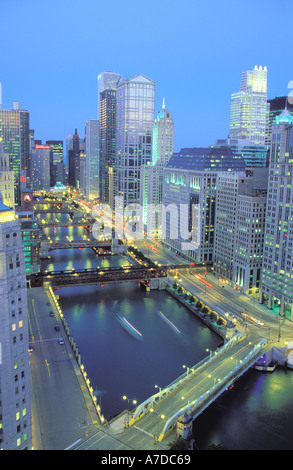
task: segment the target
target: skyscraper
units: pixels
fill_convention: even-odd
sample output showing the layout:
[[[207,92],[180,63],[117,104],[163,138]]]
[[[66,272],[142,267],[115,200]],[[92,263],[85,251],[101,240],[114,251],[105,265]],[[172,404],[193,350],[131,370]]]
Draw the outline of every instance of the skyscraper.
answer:
[[[115,90],[116,88],[117,81],[118,81],[121,75],[118,73],[104,71],[106,72],[102,72],[98,75],[97,82],[97,113],[98,121],[100,118],[100,97],[101,93],[105,90]]]
[[[100,94],[100,128],[99,143],[100,147],[99,164],[99,190],[101,202],[112,205],[113,207],[114,191],[114,181],[110,177],[111,174],[114,178],[116,143],[116,89],[105,89]]]
[[[152,140],[152,162],[145,165],[141,168],[140,203],[140,225],[144,230],[147,226],[147,232],[153,236],[160,237],[161,231],[162,206],[163,176],[163,170],[167,165],[173,153],[174,133],[174,123],[170,112],[165,107],[165,100],[163,100],[162,108],[158,113],[153,125]]]
[[[10,168],[9,158],[9,154],[3,152],[3,148],[1,144],[1,138],[0,141],[0,192],[2,195],[4,204],[9,207],[14,208],[15,201],[14,196],[14,177],[13,172]]]
[[[99,195],[99,150],[100,152],[99,143],[99,120],[88,120],[86,123],[86,133],[85,137],[86,145],[86,181],[85,194],[88,199],[97,198]]]
[[[69,160],[68,165],[69,171],[68,182],[69,180],[69,185],[75,188],[79,188],[80,170],[80,138],[76,128],[75,132],[72,138],[72,149],[69,150]]]
[[[117,85],[116,133],[116,168],[115,195],[120,197],[124,207],[130,205],[139,205],[140,181],[140,174],[141,166],[146,164],[151,161],[152,145],[152,132],[154,117],[155,81],[141,74],[129,79],[120,78]]]
[[[196,262],[213,262],[215,217],[216,211],[217,177],[222,172],[243,172],[245,168],[245,162],[241,156],[235,156],[229,147],[224,149],[214,148],[190,148],[182,149],[178,154],[174,152],[164,172],[163,201],[163,209],[165,213],[162,218],[163,234],[162,238],[165,238],[165,243],[178,253],[184,252],[185,256]],[[195,249],[187,244],[192,239],[200,240],[199,246]],[[196,228],[193,209],[197,205],[198,225]],[[194,237],[196,229],[198,234]],[[169,214],[168,207],[172,210]]]
[[[293,193],[292,189],[293,179],[293,117],[288,110],[284,110],[281,115],[276,117],[275,123],[272,127],[272,134],[270,154],[267,206],[262,276],[261,281],[261,302],[267,302],[269,308],[275,308],[279,314],[288,314],[292,319],[293,299],[293,255]]]
[[[0,300],[1,304],[0,313],[0,339],[1,351],[0,374],[0,401],[1,405],[0,426],[0,448],[6,450],[17,450],[31,449],[32,443],[31,408],[30,387],[29,356],[28,351],[29,347],[28,340],[29,336],[28,325],[26,279],[24,257],[24,249],[21,236],[19,222],[16,218],[13,210],[3,204],[0,197]]]
[[[29,126],[29,112],[25,110],[21,110],[18,102],[13,102],[13,110],[7,110],[0,108],[0,138],[2,138],[3,149],[4,153],[8,153],[10,157],[10,164],[14,174],[15,203],[20,204],[20,175],[22,170],[29,174],[29,161],[30,149]]]
[[[266,124],[268,116],[267,95],[267,68],[265,68],[255,66],[254,70],[243,72],[242,75],[239,92],[233,93],[231,96],[230,121],[230,130],[229,137],[233,139],[242,139],[250,141],[252,145],[265,145]]]
[[[280,115],[281,114],[283,110],[287,109],[292,115],[293,113],[293,104],[288,100],[286,96],[282,96],[284,97],[276,97],[267,101],[269,109],[269,115],[267,123],[266,136],[266,144],[269,148],[270,147],[271,141],[272,127],[275,122],[276,117]]]
[[[32,149],[31,158],[31,174],[30,181],[31,189],[38,191],[46,190],[45,191],[50,189],[51,176],[52,160],[52,153],[51,149],[49,145],[35,145],[35,149]]]

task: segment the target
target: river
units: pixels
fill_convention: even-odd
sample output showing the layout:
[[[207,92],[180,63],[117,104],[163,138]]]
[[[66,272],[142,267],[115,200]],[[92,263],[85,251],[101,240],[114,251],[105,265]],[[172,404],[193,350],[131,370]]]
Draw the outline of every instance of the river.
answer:
[[[127,407],[127,403],[121,399],[123,395],[140,402],[158,390],[154,386],[164,387],[183,372],[183,364],[190,367],[207,355],[206,349],[215,350],[222,340],[207,328],[181,305],[165,292],[153,291],[148,293],[141,290],[134,283],[127,283],[122,286],[114,285],[58,289],[66,319],[78,346],[91,384],[96,392],[98,401],[106,418],[115,415]],[[196,443],[199,449],[205,449],[212,443],[225,445],[230,450],[244,449],[283,450],[293,450],[291,433],[293,422],[293,371],[280,369],[272,373],[265,373],[254,370],[249,371],[235,383],[233,388],[225,393],[196,420],[194,427]],[[120,266],[128,262],[120,256],[106,256],[97,258],[93,251],[85,249],[79,250],[70,249],[51,251],[52,258],[42,263],[43,269],[64,269],[99,266]],[[82,239],[85,235],[83,228],[68,228],[44,229],[48,234],[57,238],[73,237]],[[142,340],[138,341],[125,330],[117,320],[117,313],[123,314],[142,334]],[[180,330],[180,334],[158,313],[161,312]]]

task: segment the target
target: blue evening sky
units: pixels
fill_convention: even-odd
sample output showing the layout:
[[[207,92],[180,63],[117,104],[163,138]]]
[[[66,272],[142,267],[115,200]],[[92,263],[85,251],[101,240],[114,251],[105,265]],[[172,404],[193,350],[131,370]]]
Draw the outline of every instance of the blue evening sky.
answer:
[[[35,130],[35,137],[44,141],[50,139],[64,139],[76,129],[83,137],[86,120],[96,118],[97,100],[97,75],[102,71],[116,71],[129,78],[142,72],[156,82],[156,99],[155,114],[160,110],[163,98],[174,119],[175,127],[174,151],[184,147],[206,146],[214,144],[216,139],[227,137],[229,130],[230,97],[232,92],[238,91],[242,71],[253,69],[255,65],[268,66],[268,98],[289,95],[288,82],[293,80],[292,39],[293,0],[224,0],[220,1],[176,0],[0,0],[0,26],[1,36],[0,77],[3,107],[10,109],[13,101],[20,101],[22,109],[30,110],[30,127]]]

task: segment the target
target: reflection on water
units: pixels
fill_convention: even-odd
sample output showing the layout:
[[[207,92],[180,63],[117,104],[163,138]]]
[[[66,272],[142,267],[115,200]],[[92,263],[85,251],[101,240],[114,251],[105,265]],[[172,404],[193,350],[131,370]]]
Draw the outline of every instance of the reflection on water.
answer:
[[[221,342],[219,337],[206,328],[173,299],[164,292],[153,291],[149,293],[140,290],[133,284],[129,283],[122,286],[89,287],[60,289],[61,302],[72,334],[76,340],[89,377],[106,418],[119,412],[124,409],[123,395],[141,401],[155,392],[154,385],[165,386],[184,371],[182,365],[192,366],[204,356],[206,348],[215,349]],[[293,419],[293,372],[278,369],[272,375],[253,370],[249,371],[235,383],[234,387],[223,395],[196,420],[194,427],[197,446],[201,449],[206,449],[210,443],[217,443],[226,445],[228,449],[293,449],[291,434]],[[92,249],[53,250],[51,260],[43,261],[43,269],[53,270],[102,266],[120,266],[128,262],[121,257],[113,256],[96,257]],[[143,334],[143,341],[136,341],[117,321],[117,314],[121,314]],[[53,229],[44,229],[63,240],[69,232],[65,229],[57,228],[55,233]],[[83,238],[83,228],[75,228],[77,237]],[[170,321],[180,332],[170,327]]]
[[[102,390],[102,410],[106,417],[117,414],[126,408],[121,396],[125,395],[142,402],[156,391],[154,385],[164,387],[184,372],[183,365],[192,366],[206,356],[206,348],[216,349],[222,340],[212,332],[165,292],[154,291],[147,293],[141,290],[134,283],[127,283],[122,286],[88,287],[59,289],[58,293],[61,297],[62,307],[70,329],[82,354],[82,360],[93,387]],[[157,314],[158,309],[163,312],[173,324],[180,325],[180,335]],[[125,318],[125,325],[117,320],[117,315]],[[131,331],[132,326],[140,335]]]

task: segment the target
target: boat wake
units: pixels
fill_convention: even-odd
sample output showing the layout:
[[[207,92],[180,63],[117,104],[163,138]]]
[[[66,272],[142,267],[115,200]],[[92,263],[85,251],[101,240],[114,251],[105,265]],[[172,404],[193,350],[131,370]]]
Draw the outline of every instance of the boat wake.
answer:
[[[136,339],[141,340],[142,340],[142,333],[137,330],[125,317],[121,315],[117,315],[117,317],[118,321],[129,334]]]
[[[164,321],[171,326],[171,327],[175,333],[180,334],[181,334],[180,330],[164,315],[161,311],[158,311],[159,314]]]

